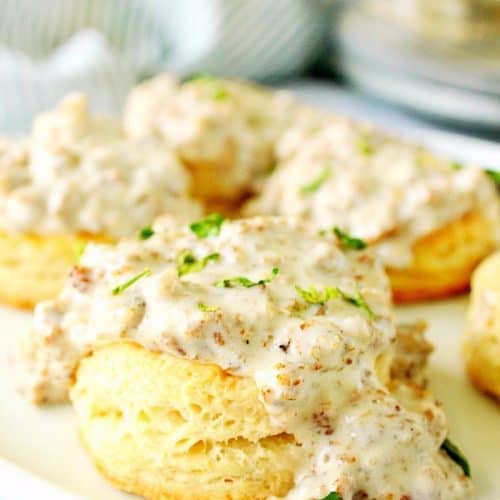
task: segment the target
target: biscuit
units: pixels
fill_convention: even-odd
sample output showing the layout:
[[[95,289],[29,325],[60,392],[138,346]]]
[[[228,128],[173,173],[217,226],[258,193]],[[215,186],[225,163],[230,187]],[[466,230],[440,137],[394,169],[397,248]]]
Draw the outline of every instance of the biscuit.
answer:
[[[29,137],[21,141],[0,140],[0,301],[20,307],[32,307],[36,302],[56,296],[71,265],[76,263],[75,249],[81,240],[116,241],[121,237],[135,235],[143,227],[149,226],[157,216],[172,214],[189,220],[200,215],[202,207],[188,195],[191,181],[189,174],[173,153],[154,140],[130,140],[125,134],[118,120],[90,112],[87,98],[82,94],[72,94],[63,99],[58,106],[36,117]],[[110,237],[106,238],[84,235],[105,235]]]
[[[443,298],[458,294],[468,290],[471,276],[473,271],[478,264],[496,248],[495,228],[490,220],[479,211],[468,214],[440,229],[418,240],[413,247],[413,262],[411,267],[400,269],[390,267],[386,269],[393,289],[393,296],[396,303],[402,303]]]
[[[81,361],[70,394],[78,418],[80,436],[99,470],[114,484],[125,491],[153,499],[262,499],[274,495],[281,497],[293,486],[294,473],[302,456],[301,446],[294,437],[273,426],[258,396],[258,390],[253,380],[226,374],[218,367],[151,352],[136,344],[110,344]]]
[[[282,161],[265,186],[261,194],[251,199],[242,210],[245,215],[283,215],[300,217],[326,236],[341,233],[356,240],[360,239],[373,247],[385,266],[392,283],[396,302],[408,302],[446,297],[467,290],[471,272],[480,261],[495,249],[500,241],[500,206],[495,186],[481,168],[473,165],[466,167],[434,155],[423,148],[387,135],[363,124],[346,121],[331,121],[318,130],[295,127],[285,134],[277,147]]]
[[[472,288],[470,305],[469,307],[463,349],[468,374],[474,385],[482,391],[491,395],[500,401],[500,253],[496,253],[483,262],[474,273],[471,288]]]
[[[80,437],[99,471],[114,485],[126,491],[152,499],[262,499],[274,496],[282,497],[292,488],[294,475],[303,456],[301,446],[292,435],[274,427],[259,398],[257,388],[253,380],[228,374],[216,366],[178,358],[162,353],[152,352],[134,343],[113,343],[100,348],[80,362],[70,394],[78,419]],[[386,353],[377,360],[377,374],[388,385],[392,380],[415,385],[420,380],[431,348],[423,336],[424,324],[399,325],[394,357]],[[410,345],[413,352],[406,352]]]
[[[262,217],[191,229],[157,221],[152,238],[123,241],[116,245],[90,245],[59,297],[36,306],[33,327],[21,344],[19,388],[35,403],[73,401],[81,437],[98,469],[121,489],[150,498],[322,498],[334,491],[346,498],[420,496],[433,499],[454,490],[467,497],[471,487],[462,470],[438,450],[447,433],[446,418],[430,394],[423,390],[422,370],[430,348],[423,338],[423,325],[394,326],[389,282],[372,251],[343,251],[343,245],[311,231],[301,220]],[[421,490],[428,477],[437,478]],[[416,464],[414,449],[423,455]]]
[[[20,234],[10,234],[0,231],[0,301],[6,304],[21,308],[32,309],[37,302],[55,297],[61,290],[71,266],[77,263],[79,254],[86,241],[107,241],[107,238],[87,235],[83,236],[71,235],[51,235],[43,236]]]
[[[193,176],[193,195],[211,203],[213,199],[234,202],[257,190],[277,162],[274,147],[280,136],[297,117],[306,115],[308,120],[315,121],[317,113],[306,109],[285,92],[278,92],[244,81],[220,79],[205,75],[200,75],[182,83],[173,76],[163,74],[142,83],[132,90],[127,99],[124,114],[124,126],[131,137],[160,137],[167,147],[174,150]]]

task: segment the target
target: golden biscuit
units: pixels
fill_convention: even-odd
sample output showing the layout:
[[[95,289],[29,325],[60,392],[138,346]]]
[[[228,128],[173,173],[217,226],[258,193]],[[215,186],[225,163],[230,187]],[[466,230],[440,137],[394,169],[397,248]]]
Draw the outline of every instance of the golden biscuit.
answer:
[[[62,288],[70,267],[77,263],[79,254],[83,245],[88,241],[106,241],[106,238],[87,235],[52,235],[43,236],[19,234],[9,234],[0,231],[0,301],[16,307],[30,309],[38,302],[55,297]]]
[[[474,268],[496,248],[495,230],[492,221],[485,218],[481,212],[473,212],[419,240],[413,247],[413,265],[407,269],[388,268],[387,272],[391,282],[395,303],[401,303],[442,298],[454,295],[468,290],[471,276]]]
[[[468,374],[473,383],[481,390],[495,397],[500,400],[500,253],[496,253],[481,264],[473,275],[471,299],[468,313],[466,331],[464,341],[464,353]]]
[[[178,81],[175,77],[164,74],[145,81],[131,91],[126,103],[124,114],[124,126],[131,137],[147,137],[153,135],[162,138],[168,148],[173,149],[193,176],[193,195],[211,203],[213,199],[234,202],[258,190],[276,163],[275,144],[288,126],[300,116],[302,120],[316,121],[317,112],[310,111],[297,103],[290,95],[244,81],[220,79],[205,75],[199,75],[185,82]]]
[[[22,342],[20,357],[22,368],[21,390],[36,403],[73,401],[81,437],[98,469],[121,489],[150,498],[322,498],[334,491],[345,498],[438,497],[457,490],[457,498],[470,498],[469,473],[439,451],[447,432],[445,415],[429,393],[422,389],[422,369],[431,347],[424,341],[422,324],[395,328],[388,279],[371,251],[344,251],[299,220],[263,217],[224,223],[223,227],[177,227],[168,220],[158,221],[148,241],[130,240],[114,245],[90,245],[60,297],[37,306],[33,326]],[[415,463],[414,449],[419,449],[420,459]]]
[[[70,395],[78,416],[80,435],[99,470],[114,484],[123,490],[153,499],[262,499],[274,495],[283,497],[293,485],[294,473],[302,456],[301,447],[292,436],[273,426],[258,396],[258,390],[253,380],[229,375],[216,366],[175,358],[165,354],[154,353],[134,344],[113,344],[100,349],[80,363]]]
[[[0,299],[17,306],[31,307],[37,301],[55,297],[60,289],[69,266],[75,263],[75,247],[80,239],[104,239],[79,235],[107,235],[115,241],[121,237],[135,235],[142,227],[150,225],[156,217],[166,214],[185,216],[187,220],[200,215],[201,206],[188,195],[191,185],[190,175],[175,155],[154,139],[134,141],[127,137],[119,120],[90,112],[87,96],[80,94],[72,94],[63,99],[56,107],[41,114],[35,118],[30,136],[21,141],[0,140],[0,295]]]
[[[266,184],[260,195],[252,198],[242,210],[245,215],[276,215],[301,217],[327,237],[332,232],[355,248],[360,239],[373,246],[387,270],[392,283],[396,302],[406,302],[446,297],[467,290],[473,268],[498,245],[500,233],[500,205],[494,184],[481,168],[471,165],[467,168],[434,155],[420,147],[386,135],[360,123],[335,121],[301,135],[301,128],[293,128],[285,134],[276,148],[285,151],[277,168]]]
[[[173,357],[163,353],[152,352],[134,343],[115,343],[99,348],[80,362],[70,394],[78,419],[80,437],[99,471],[114,485],[126,491],[152,499],[258,499],[285,495],[294,485],[294,474],[303,456],[302,448],[292,435],[274,427],[259,398],[257,388],[253,380],[227,374],[217,366]],[[394,357],[386,353],[377,360],[377,374],[387,385],[406,383],[418,390],[426,360],[431,349],[423,335],[424,325],[399,325]],[[406,351],[411,344],[412,352]]]

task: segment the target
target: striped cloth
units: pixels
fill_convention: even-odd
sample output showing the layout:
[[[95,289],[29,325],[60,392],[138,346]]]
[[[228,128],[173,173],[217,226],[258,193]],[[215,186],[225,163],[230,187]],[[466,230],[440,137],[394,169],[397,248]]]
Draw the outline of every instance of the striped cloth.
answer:
[[[27,132],[33,115],[52,106],[68,91],[79,90],[89,93],[94,109],[118,114],[129,88],[140,79],[163,70],[186,74],[200,71],[265,80],[277,79],[301,72],[317,54],[328,31],[333,0],[143,0],[0,0],[0,133],[17,135]]]

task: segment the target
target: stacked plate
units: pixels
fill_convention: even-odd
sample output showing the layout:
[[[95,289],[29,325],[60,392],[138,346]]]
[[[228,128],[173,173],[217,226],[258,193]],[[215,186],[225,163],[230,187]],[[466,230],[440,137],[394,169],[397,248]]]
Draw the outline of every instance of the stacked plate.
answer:
[[[339,12],[333,35],[333,42],[337,52],[335,64],[347,78],[360,88],[376,96],[427,115],[466,126],[475,126],[500,129],[500,36],[494,35],[487,37],[448,37],[445,28],[440,36],[438,23],[433,24],[432,34],[422,28],[415,18],[412,24],[408,10],[402,15],[379,0],[364,0],[350,4]],[[462,35],[467,35],[467,25],[463,24]]]

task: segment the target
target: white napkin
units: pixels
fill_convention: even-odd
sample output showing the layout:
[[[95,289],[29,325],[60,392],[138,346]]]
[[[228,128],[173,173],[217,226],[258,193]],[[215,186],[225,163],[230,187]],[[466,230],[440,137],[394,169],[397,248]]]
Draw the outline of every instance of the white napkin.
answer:
[[[132,85],[145,76],[166,70],[184,74],[203,71],[211,73],[260,79],[275,79],[299,72],[316,56],[328,31],[332,1],[318,0],[28,0],[2,0],[0,20],[0,133],[16,135],[27,132],[33,115],[52,106],[67,92],[77,89],[88,93],[94,108],[107,112],[119,113],[125,96]]]

